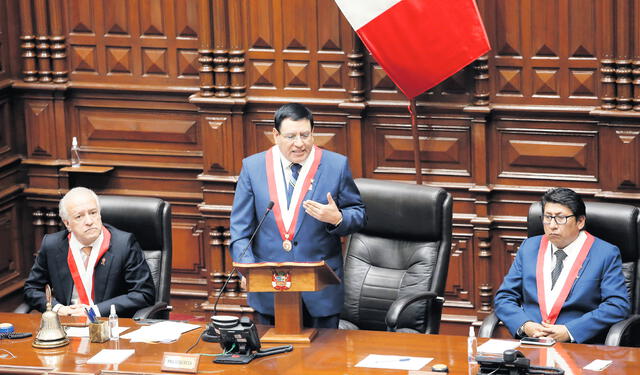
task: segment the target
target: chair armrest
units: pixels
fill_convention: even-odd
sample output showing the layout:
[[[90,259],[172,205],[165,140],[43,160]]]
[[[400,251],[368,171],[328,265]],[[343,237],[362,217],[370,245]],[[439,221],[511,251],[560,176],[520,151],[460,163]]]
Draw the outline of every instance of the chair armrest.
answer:
[[[394,301],[391,305],[386,315],[385,320],[387,326],[387,330],[390,331],[395,332],[397,328],[398,320],[400,315],[408,306],[417,301],[421,300],[425,300],[430,301],[436,299],[437,295],[435,292],[429,292],[424,292],[407,295],[399,298]]]
[[[29,305],[25,302],[23,302],[12,312],[16,313],[27,314],[33,310],[30,305]]]
[[[479,329],[478,333],[478,337],[483,338],[489,338],[493,337],[496,328],[500,321],[494,311],[486,317],[483,321]]]
[[[613,325],[609,330],[605,340],[605,345],[610,346],[633,346],[635,347],[640,346],[640,339],[637,338],[637,332],[640,327],[640,315],[633,315],[628,318]]]
[[[132,318],[141,319],[169,319],[168,312],[172,310],[172,306],[168,306],[167,302],[158,302],[153,305],[143,308],[137,311]]]

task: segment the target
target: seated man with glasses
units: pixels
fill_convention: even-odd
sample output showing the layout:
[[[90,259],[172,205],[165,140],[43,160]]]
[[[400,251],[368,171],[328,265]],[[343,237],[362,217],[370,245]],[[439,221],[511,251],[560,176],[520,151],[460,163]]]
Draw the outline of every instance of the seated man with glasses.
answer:
[[[617,247],[593,236],[583,229],[587,220],[584,201],[572,190],[564,188],[555,188],[547,191],[542,198],[544,235],[528,238],[521,245],[511,267],[495,297],[495,312],[515,337],[549,337],[561,342],[589,342],[602,343],[609,327],[629,316],[630,304],[622,270],[620,253]]]

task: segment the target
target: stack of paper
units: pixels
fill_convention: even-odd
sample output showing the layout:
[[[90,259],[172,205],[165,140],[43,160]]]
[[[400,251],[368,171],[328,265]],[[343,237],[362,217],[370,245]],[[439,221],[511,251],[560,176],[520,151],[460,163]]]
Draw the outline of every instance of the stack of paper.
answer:
[[[169,343],[178,340],[181,334],[200,327],[199,325],[170,321],[165,321],[146,326],[143,326],[139,329],[121,336],[124,339],[128,339],[132,342],[150,342]]]

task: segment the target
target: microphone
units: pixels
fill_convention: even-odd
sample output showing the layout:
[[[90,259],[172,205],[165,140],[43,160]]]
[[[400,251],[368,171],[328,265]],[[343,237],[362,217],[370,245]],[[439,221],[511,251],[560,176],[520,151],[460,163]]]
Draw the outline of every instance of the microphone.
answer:
[[[274,205],[274,201],[269,201],[267,208],[261,219],[252,234],[246,246],[241,253],[239,258],[242,259],[242,258],[250,247],[252,243],[255,236],[261,227],[264,221],[272,209]],[[238,268],[234,267],[228,276],[226,280],[217,295],[213,308],[212,319],[216,316],[218,302],[222,294],[233,275],[235,274]],[[207,330],[202,338],[205,341],[212,342],[216,342],[218,338],[216,333],[215,333],[212,324],[211,330]]]

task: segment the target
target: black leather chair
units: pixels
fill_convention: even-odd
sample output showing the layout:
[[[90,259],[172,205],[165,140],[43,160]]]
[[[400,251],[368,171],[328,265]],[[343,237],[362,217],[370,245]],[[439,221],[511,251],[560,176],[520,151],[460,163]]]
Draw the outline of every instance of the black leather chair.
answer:
[[[159,198],[105,195],[99,197],[102,221],[123,230],[134,234],[142,249],[151,271],[156,291],[156,300],[154,305],[142,309],[136,312],[134,317],[144,319],[149,318],[168,319],[171,308],[170,304],[170,283],[172,256],[171,208],[169,203]],[[30,312],[30,307],[24,302],[14,312],[25,313]]]
[[[620,249],[626,285],[632,304],[632,317],[618,323],[611,327],[605,340],[605,345],[620,346],[640,346],[640,281],[639,267],[640,245],[640,209],[634,206],[623,204],[599,202],[585,202],[587,219],[586,228],[591,234],[615,245]],[[541,202],[535,202],[530,207],[527,220],[527,229],[529,238],[544,233],[543,225],[541,220],[542,212]],[[493,313],[484,319],[479,331],[479,337],[492,337],[500,319]]]
[[[340,323],[340,329],[356,329],[423,332],[428,333],[438,333],[449,261],[452,227],[452,196],[443,189],[389,181],[357,178],[356,182],[366,207],[368,221],[366,227],[348,238],[345,262],[345,301]]]

